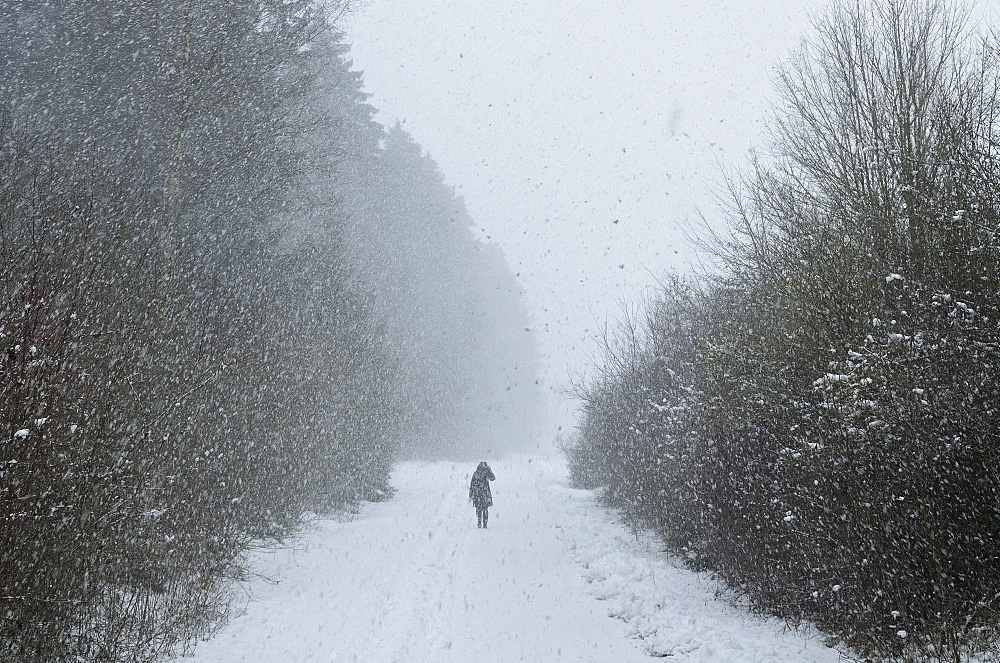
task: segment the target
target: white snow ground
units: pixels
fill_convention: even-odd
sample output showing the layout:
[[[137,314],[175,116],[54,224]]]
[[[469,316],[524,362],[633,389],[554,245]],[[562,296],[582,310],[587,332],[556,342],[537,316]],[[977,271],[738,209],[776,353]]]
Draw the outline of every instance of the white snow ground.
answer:
[[[800,634],[789,632],[776,620],[763,621],[714,598],[716,588],[702,576],[676,567],[651,541],[637,538],[594,503],[591,492],[569,489],[562,460],[527,457],[495,461],[494,502],[488,530],[477,530],[473,508],[467,502],[467,485],[476,464],[409,463],[399,466],[392,477],[398,495],[386,504],[365,504],[360,514],[347,521],[320,520],[291,548],[257,554],[255,565],[266,580],[252,581],[245,611],[211,639],[198,645],[193,657],[182,659],[184,663],[268,662],[461,663],[492,661],[627,663],[649,660],[649,654],[686,662],[749,663],[821,663],[841,660],[838,652]]]

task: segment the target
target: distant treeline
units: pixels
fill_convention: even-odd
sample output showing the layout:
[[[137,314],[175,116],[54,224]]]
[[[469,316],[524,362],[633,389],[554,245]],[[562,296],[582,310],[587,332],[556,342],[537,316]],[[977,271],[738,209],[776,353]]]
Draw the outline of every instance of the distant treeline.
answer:
[[[727,225],[703,242],[718,269],[702,276],[666,278],[654,302],[607,337],[601,362],[580,387],[584,417],[569,450],[572,472],[580,485],[604,486],[604,498],[698,569],[711,570],[739,597],[761,612],[813,623],[864,658],[892,661],[957,661],[966,654],[1000,651],[1000,124],[1000,54],[995,40],[970,31],[965,15],[949,3],[935,0],[835,1],[776,79],[781,100],[770,123],[769,144],[745,175],[733,178],[724,197]]]
[[[405,422],[408,433],[401,446],[402,457],[442,458],[476,461],[506,453],[535,449],[542,431],[544,401],[538,381],[537,353],[521,291],[499,247],[473,239],[471,219],[462,202],[445,183],[435,164],[399,125],[385,132],[378,158],[353,163],[338,180],[345,206],[352,211],[347,246],[385,314],[385,337],[400,360],[399,383],[406,395],[409,415]]]
[[[414,348],[393,341],[402,311],[386,306],[381,283],[370,276],[398,254],[372,246],[362,261],[357,240],[367,223],[391,229],[400,217],[389,193],[404,185],[443,207],[460,205],[449,188],[420,180],[429,160],[419,154],[386,170],[388,133],[376,123],[329,16],[338,7],[312,0],[16,0],[0,4],[0,584],[0,661],[146,661],[179,651],[226,617],[231,581],[246,576],[242,554],[258,540],[287,536],[305,511],[321,512],[387,496],[390,465],[399,446],[425,419],[423,394],[446,379],[451,387],[435,404],[462,399],[481,383],[456,381],[449,367],[415,363]],[[445,295],[503,269],[463,259],[435,286]],[[517,297],[509,302],[510,318],[477,340],[487,344],[524,328]],[[464,225],[455,225],[453,244],[470,256],[484,249]],[[368,168],[365,192],[349,188],[349,174]],[[531,371],[534,348],[521,344],[518,360]],[[409,244],[420,246],[421,228],[408,224]],[[357,200],[378,200],[377,220]],[[406,269],[382,268],[405,279]]]

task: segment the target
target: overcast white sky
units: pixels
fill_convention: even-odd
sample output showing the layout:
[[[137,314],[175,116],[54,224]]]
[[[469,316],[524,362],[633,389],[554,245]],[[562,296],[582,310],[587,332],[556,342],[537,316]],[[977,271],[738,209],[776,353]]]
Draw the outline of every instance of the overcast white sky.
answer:
[[[360,0],[346,23],[356,67],[364,71],[367,89],[384,125],[400,120],[438,163],[447,181],[463,196],[480,234],[498,243],[522,283],[538,340],[547,362],[545,380],[556,387],[584,370],[597,325],[617,314],[621,300],[636,302],[665,269],[686,270],[693,257],[681,230],[700,208],[712,216],[709,192],[723,166],[738,166],[758,138],[769,103],[774,66],[791,51],[808,28],[807,9],[821,7],[819,0],[419,0]],[[565,425],[570,417],[563,407],[558,418]]]

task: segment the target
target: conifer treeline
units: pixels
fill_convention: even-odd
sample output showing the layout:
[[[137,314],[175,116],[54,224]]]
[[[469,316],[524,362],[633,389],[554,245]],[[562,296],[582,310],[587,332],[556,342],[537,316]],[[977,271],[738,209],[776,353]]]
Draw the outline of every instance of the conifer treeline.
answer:
[[[938,0],[887,0],[859,3],[836,2],[777,79],[782,100],[772,121],[768,154],[730,188],[727,229],[707,243],[721,270],[712,276],[669,279],[642,318],[629,320],[607,344],[598,374],[581,388],[584,416],[569,460],[579,483],[604,486],[607,501],[656,533],[696,568],[712,570],[755,609],[794,620],[808,620],[849,643],[861,656],[885,660],[958,660],[961,653],[997,651],[1000,632],[1000,472],[998,468],[1000,373],[1000,66],[996,42],[971,33],[961,12]]]
[[[392,313],[386,317],[386,337],[401,358],[400,383],[407,394],[412,416],[406,420],[412,432],[403,443],[401,455],[478,461],[501,452],[533,449],[541,432],[543,397],[538,383],[536,353],[521,292],[499,248],[473,239],[472,221],[461,199],[448,187],[433,161],[398,124],[386,132],[375,170],[368,161],[343,180],[345,201],[363,223],[350,223],[348,244],[379,299]]]
[[[369,221],[362,206],[345,203],[349,172],[381,172],[353,197],[383,199],[401,176],[379,170],[387,132],[376,123],[329,14],[338,7],[312,0],[66,0],[55,3],[17,0],[0,5],[0,459],[0,661],[143,661],[179,650],[226,616],[229,581],[245,574],[241,554],[255,541],[292,532],[304,511],[322,511],[389,494],[388,472],[401,438],[413,428],[415,376],[402,380],[408,358],[386,338],[391,322],[348,242],[349,229]],[[380,207],[380,223],[391,229],[394,209],[391,200]],[[428,369],[418,377],[432,384],[443,378]],[[465,228],[467,252],[479,246]]]

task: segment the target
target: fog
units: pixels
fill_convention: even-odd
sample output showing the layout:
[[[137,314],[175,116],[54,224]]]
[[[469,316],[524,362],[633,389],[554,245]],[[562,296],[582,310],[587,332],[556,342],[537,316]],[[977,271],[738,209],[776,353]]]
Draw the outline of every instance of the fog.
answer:
[[[439,0],[401,5],[387,0],[366,0],[345,17],[354,65],[365,73],[366,89],[384,124],[398,120],[435,157],[446,180],[465,200],[479,236],[498,242],[524,290],[532,329],[544,357],[543,380],[551,391],[584,372],[605,321],[620,316],[620,303],[644,300],[665,270],[688,271],[698,259],[685,232],[703,211],[711,220],[715,207],[712,194],[725,170],[739,167],[761,134],[772,97],[773,68],[804,37],[809,11],[823,2],[658,1],[513,2],[482,4]],[[575,404],[550,392],[558,426],[572,426]]]
[[[0,661],[166,661],[218,633],[204,660],[468,660],[489,627],[495,661],[692,655],[691,660],[995,660],[1000,654],[1000,476],[997,471],[1000,345],[1000,66],[996,0],[960,4],[948,0],[718,1],[391,2],[387,0],[11,0],[0,4]],[[825,635],[807,640],[784,626],[805,624]],[[726,609],[706,609],[712,595],[735,599]]]

